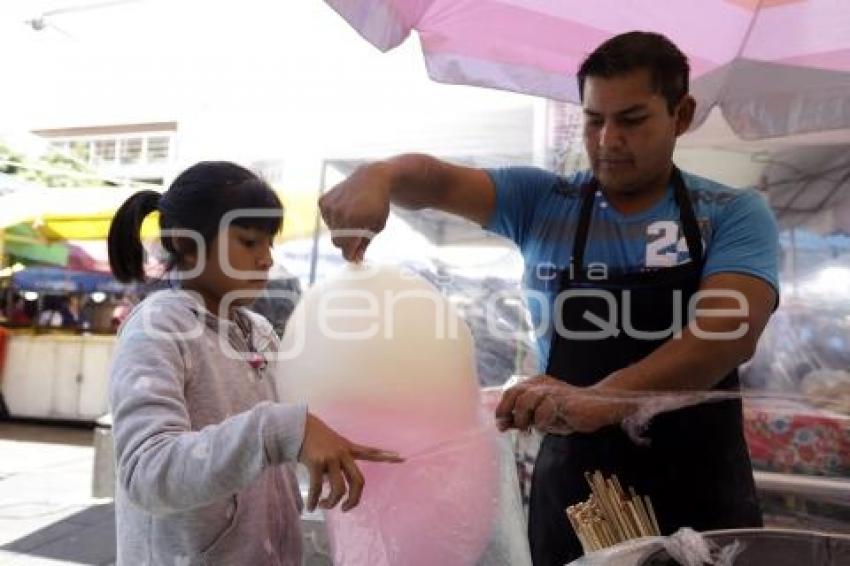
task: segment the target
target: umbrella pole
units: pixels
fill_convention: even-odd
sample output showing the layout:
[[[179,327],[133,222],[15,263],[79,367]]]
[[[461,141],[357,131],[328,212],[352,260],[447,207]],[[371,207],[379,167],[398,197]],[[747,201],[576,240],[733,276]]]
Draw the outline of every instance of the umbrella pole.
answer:
[[[311,286],[315,283],[319,249],[319,239],[321,216],[321,211],[317,205],[314,229],[312,251],[310,261],[309,286]],[[317,198],[317,203],[324,193],[327,175],[327,171],[328,163],[326,159],[322,161],[319,186]]]
[[[5,229],[0,228],[0,269],[6,267],[5,248]]]
[[[796,228],[792,226],[790,230],[790,253],[789,255],[790,271],[792,286],[792,295],[797,295],[797,257],[796,234]]]

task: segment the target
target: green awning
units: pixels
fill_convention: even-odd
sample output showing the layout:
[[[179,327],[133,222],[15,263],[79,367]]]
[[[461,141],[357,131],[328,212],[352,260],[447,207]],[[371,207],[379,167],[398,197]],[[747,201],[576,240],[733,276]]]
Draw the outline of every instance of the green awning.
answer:
[[[0,236],[4,241],[3,249],[12,259],[12,263],[18,261],[25,264],[33,262],[58,266],[66,266],[68,262],[69,251],[65,242],[59,241],[49,242],[31,226],[27,224],[19,224],[0,232]]]

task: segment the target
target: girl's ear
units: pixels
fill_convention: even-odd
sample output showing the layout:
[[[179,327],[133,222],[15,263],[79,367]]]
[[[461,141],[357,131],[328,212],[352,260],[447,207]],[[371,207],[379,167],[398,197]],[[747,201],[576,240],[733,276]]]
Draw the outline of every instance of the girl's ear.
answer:
[[[190,238],[185,237],[171,236],[171,246],[176,252],[177,258],[177,262],[182,268],[192,269],[196,266],[198,259],[197,248],[194,241]]]

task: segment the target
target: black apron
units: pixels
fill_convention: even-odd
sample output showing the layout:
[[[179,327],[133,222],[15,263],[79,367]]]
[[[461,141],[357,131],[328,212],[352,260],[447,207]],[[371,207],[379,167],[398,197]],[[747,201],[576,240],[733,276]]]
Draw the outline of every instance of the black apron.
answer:
[[[610,425],[590,434],[547,435],[544,439],[534,467],[530,503],[529,534],[534,566],[562,565],[584,554],[565,514],[566,508],[589,497],[590,491],[583,474],[600,470],[606,475],[616,474],[623,485],[651,498],[662,534],[668,535],[685,526],[701,530],[763,526],[743,430],[741,400],[707,403],[659,415],[652,422],[645,435],[650,441],[650,446],[637,446],[618,425]],[[622,299],[626,290],[630,296],[631,329],[660,332],[671,327],[674,317],[674,301],[680,303],[683,323],[687,324],[689,299],[699,288],[703,263],[703,244],[693,208],[679,170],[673,169],[672,182],[691,261],[674,267],[608,277],[604,281],[592,280],[593,274],[585,271],[584,255],[598,184],[595,180],[584,189],[580,218],[575,237],[572,267],[560,273],[559,293],[572,289],[605,289],[616,299],[618,336],[591,341],[566,339],[554,331],[546,374],[577,386],[591,386],[613,372],[640,361],[667,340],[669,336],[655,340],[637,339],[623,331]],[[588,311],[606,321],[611,320],[608,303],[597,297],[574,296],[563,302],[562,323],[567,330],[589,332],[600,330],[582,316]],[[715,386],[719,390],[738,390],[740,383],[736,369]]]

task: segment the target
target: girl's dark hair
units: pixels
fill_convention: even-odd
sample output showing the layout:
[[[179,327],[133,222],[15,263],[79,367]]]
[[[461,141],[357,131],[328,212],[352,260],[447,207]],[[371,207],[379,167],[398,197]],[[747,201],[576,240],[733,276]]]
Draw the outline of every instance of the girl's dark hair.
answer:
[[[114,215],[108,235],[108,248],[110,267],[116,279],[123,282],[144,281],[144,253],[140,231],[144,218],[156,209],[160,212],[159,223],[161,230],[187,229],[199,234],[208,248],[218,234],[222,219],[228,212],[241,209],[266,209],[277,213],[267,216],[240,215],[233,220],[232,224],[246,228],[254,228],[273,235],[280,231],[283,218],[283,207],[278,197],[268,184],[249,170],[230,162],[209,161],[195,164],[180,174],[163,194],[150,190],[139,191],[126,200]],[[181,262],[181,254],[187,251],[176,249],[172,234],[161,236],[161,245],[169,254],[169,269]]]

